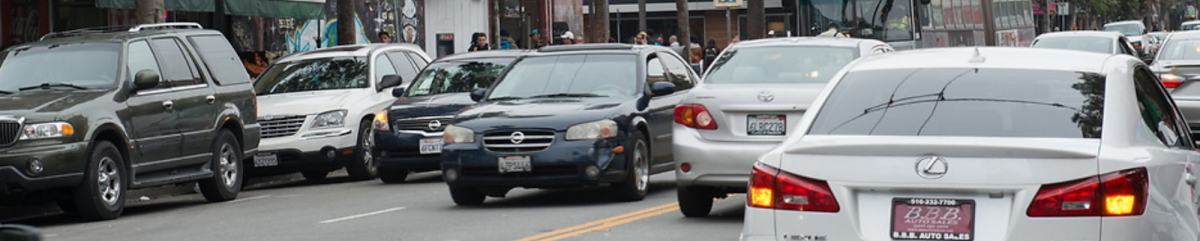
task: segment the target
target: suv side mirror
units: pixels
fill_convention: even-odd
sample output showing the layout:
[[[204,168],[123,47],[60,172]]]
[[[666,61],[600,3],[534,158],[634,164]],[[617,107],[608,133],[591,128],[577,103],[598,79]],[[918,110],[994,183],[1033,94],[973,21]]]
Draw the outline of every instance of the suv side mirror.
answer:
[[[470,96],[472,100],[477,102],[481,101],[486,94],[487,90],[488,89],[482,88],[475,88],[470,94]]]
[[[673,83],[664,81],[654,83],[651,87],[651,91],[654,96],[659,96],[668,95],[674,93],[676,87]]]
[[[7,225],[0,227],[0,240],[10,241],[41,241],[40,233],[34,228],[29,226],[19,225]]]
[[[402,78],[398,75],[386,75],[382,77],[382,79],[377,87],[377,91],[384,90],[382,89],[398,86],[402,84]]]
[[[157,87],[160,82],[160,75],[156,71],[148,69],[144,69],[137,72],[134,78],[134,83],[137,90],[151,89]]]

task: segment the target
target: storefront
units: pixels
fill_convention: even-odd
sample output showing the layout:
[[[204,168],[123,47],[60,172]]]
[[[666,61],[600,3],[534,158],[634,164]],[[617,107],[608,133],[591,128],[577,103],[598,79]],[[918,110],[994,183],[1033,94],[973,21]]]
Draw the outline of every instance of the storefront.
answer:
[[[717,47],[723,49],[734,36],[748,36],[747,20],[748,12],[745,6],[729,9],[719,8],[714,5],[712,0],[688,0],[689,18],[691,40],[695,43],[707,44],[708,40],[713,40],[717,43]],[[677,17],[677,9],[675,0],[646,0],[646,31],[652,39],[663,38],[664,46],[668,42],[669,36],[675,35],[680,38]],[[640,32],[638,28],[638,7],[637,0],[610,0],[609,12],[610,28],[610,36],[623,43],[632,43],[634,36]],[[792,32],[794,21],[788,21],[794,17],[793,12],[786,9],[783,3],[790,0],[765,0],[766,24],[764,31],[775,31],[777,36],[798,36]],[[585,8],[585,13],[591,13],[590,8]]]

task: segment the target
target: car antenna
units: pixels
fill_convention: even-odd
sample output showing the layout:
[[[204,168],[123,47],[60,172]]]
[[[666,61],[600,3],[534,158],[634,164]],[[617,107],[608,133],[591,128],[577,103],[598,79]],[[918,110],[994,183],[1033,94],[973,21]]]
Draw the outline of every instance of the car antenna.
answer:
[[[974,47],[974,52],[972,58],[968,61],[971,63],[982,63],[986,61],[986,57],[982,56],[981,51],[980,53],[979,47]]]

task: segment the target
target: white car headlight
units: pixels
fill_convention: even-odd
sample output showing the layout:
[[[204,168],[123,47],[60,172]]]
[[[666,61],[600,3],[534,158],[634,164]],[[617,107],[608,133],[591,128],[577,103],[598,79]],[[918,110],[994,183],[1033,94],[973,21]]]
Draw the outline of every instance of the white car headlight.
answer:
[[[21,140],[27,140],[59,137],[70,136],[74,134],[75,130],[71,124],[64,122],[52,122],[48,123],[28,124],[25,126],[21,136]]]
[[[566,140],[580,140],[616,137],[618,128],[616,122],[611,120],[601,120],[599,121],[589,122],[575,125],[568,128],[566,135]]]
[[[443,132],[444,144],[463,143],[474,143],[474,131],[468,128],[460,127],[453,125],[449,125],[445,127]]]
[[[317,115],[312,124],[311,129],[319,129],[328,128],[343,127],[345,123],[344,122],[347,112],[346,110],[336,110],[327,112]]]

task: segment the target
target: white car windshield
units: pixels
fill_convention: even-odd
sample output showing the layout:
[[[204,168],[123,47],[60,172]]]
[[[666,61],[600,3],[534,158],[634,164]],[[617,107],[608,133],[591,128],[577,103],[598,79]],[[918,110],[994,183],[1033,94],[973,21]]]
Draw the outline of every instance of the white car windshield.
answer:
[[[366,88],[370,86],[367,76],[367,60],[362,57],[338,57],[336,58],[325,58],[294,61],[278,63],[267,69],[255,84],[255,90],[260,95],[295,92],[356,88]]]

